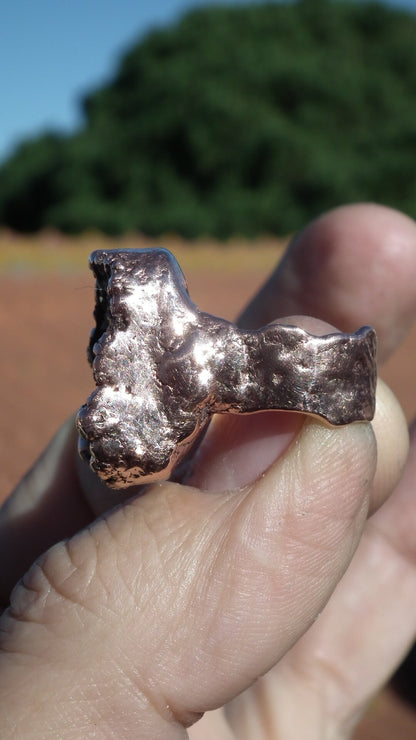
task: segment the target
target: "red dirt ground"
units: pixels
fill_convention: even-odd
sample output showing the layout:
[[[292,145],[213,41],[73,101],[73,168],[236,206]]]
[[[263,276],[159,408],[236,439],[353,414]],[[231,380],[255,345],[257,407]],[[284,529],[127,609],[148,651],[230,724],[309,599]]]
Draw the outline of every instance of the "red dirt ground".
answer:
[[[85,399],[93,389],[91,373],[86,361],[85,346],[93,323],[92,314],[94,300],[92,279],[87,272],[66,277],[0,277],[0,325],[1,339],[0,364],[0,401],[2,410],[0,421],[0,501],[5,497],[43,448],[56,429]],[[230,276],[198,269],[195,274],[187,275],[191,294],[200,308],[232,319],[266,277],[262,272],[240,273],[231,281]],[[414,740],[416,736],[416,712],[398,700],[392,692],[385,692],[375,702],[356,734],[357,740]],[[416,328],[386,367],[383,374],[405,407],[408,420],[416,413],[416,396],[414,389],[416,358]]]

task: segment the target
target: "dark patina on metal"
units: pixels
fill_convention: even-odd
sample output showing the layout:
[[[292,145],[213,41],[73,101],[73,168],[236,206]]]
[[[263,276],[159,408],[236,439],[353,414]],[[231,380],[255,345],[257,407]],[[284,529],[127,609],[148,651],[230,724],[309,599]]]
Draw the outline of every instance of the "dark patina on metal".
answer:
[[[117,489],[168,478],[215,413],[248,413],[268,409],[288,410],[317,415],[333,425],[372,420],[375,407],[376,367],[376,336],[372,327],[363,327],[353,334],[335,333],[317,337],[298,327],[272,323],[258,330],[244,330],[225,320],[200,311],[190,299],[183,273],[173,255],[165,249],[99,250],[90,255],[90,265],[96,277],[95,329],[91,333],[88,354],[97,388],[78,412],[77,423],[80,434],[80,453],[106,485]]]

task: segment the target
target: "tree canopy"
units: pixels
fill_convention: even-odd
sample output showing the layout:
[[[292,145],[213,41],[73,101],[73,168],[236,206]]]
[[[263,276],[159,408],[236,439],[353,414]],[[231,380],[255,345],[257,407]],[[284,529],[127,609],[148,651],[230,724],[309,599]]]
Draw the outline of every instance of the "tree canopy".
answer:
[[[71,233],[94,227],[113,234],[135,229],[153,236],[172,231],[186,236],[273,233],[284,234],[294,230],[321,211],[347,201],[373,200],[397,207],[416,217],[416,16],[374,3],[300,0],[296,3],[275,3],[196,9],[170,27],[154,31],[134,45],[122,58],[111,82],[88,95],[83,102],[85,125],[71,137],[50,133],[22,144],[0,170],[0,222],[20,231],[33,231],[50,225]]]

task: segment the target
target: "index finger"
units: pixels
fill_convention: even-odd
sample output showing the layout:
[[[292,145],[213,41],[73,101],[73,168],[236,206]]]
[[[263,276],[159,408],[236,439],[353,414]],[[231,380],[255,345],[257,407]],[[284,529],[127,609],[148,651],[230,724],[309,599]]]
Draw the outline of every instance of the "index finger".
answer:
[[[321,319],[343,331],[351,332],[368,323],[376,329],[379,343],[379,360],[384,361],[404,337],[414,320],[416,312],[416,224],[412,219],[394,210],[374,204],[360,204],[341,207],[325,214],[310,224],[294,238],[284,259],[240,317],[239,324],[247,328],[257,328],[284,315],[302,314]]]

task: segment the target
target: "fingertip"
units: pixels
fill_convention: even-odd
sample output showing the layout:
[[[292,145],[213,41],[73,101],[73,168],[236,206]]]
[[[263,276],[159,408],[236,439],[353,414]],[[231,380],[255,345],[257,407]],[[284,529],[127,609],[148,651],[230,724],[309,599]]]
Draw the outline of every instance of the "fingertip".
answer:
[[[280,265],[242,315],[240,325],[253,328],[266,324],[281,316],[292,314],[307,314],[326,321],[344,331],[352,332],[365,323],[376,328],[379,340],[379,359],[384,360],[401,341],[412,324],[416,311],[416,225],[413,219],[393,209],[371,203],[362,203],[337,208],[317,218],[296,235]]]
[[[371,501],[371,513],[378,509],[393,491],[401,477],[408,457],[409,449],[409,432],[405,416],[399,402],[386,384],[380,378],[377,385],[376,412],[372,423],[377,443],[377,468],[374,480]]]
[[[259,486],[263,489],[273,486],[278,480],[284,492],[289,492],[288,504],[296,510],[320,516],[323,522],[327,516],[339,518],[344,513],[347,520],[366,506],[376,470],[377,453],[374,433],[370,424],[358,422],[340,427],[332,427],[315,418],[308,417],[300,432],[284,456],[273,465],[262,478]]]
[[[342,427],[333,428],[313,418],[308,418],[283,456],[246,490],[234,520],[233,531],[238,540],[239,564],[245,573],[254,573],[268,595],[270,605],[276,598],[282,624],[289,625],[288,632],[281,636],[289,643],[310,625],[321,610],[348,566],[357,547],[367,518],[372,483],[376,468],[376,446],[374,434],[370,424],[359,422]],[[281,593],[286,594],[286,600],[279,599]],[[259,598],[260,608],[265,608],[263,601]],[[299,610],[301,600],[305,606]]]

